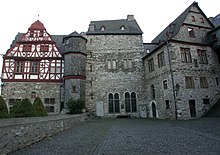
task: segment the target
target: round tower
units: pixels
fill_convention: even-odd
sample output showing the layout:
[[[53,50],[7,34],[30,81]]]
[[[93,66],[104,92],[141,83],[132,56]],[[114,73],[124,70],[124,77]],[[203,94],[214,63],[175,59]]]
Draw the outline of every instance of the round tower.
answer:
[[[86,44],[87,40],[79,34],[76,32],[74,32],[69,35],[63,38],[63,46],[64,66],[64,99],[65,103],[67,103],[69,99],[80,99],[85,100],[85,89],[86,69],[86,56],[85,52],[86,48]]]

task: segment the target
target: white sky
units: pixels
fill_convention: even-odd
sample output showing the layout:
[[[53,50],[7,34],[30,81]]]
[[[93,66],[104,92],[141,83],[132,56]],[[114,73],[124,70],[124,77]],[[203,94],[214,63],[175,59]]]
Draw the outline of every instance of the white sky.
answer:
[[[97,20],[103,20],[126,19],[128,14],[133,14],[144,34],[143,35],[144,42],[151,42],[161,31],[184,11],[194,0],[118,0],[48,0],[2,0],[0,3],[0,18],[1,22],[0,31],[0,54],[5,54],[18,32],[25,33],[34,21],[38,20],[38,13],[39,15],[39,19],[44,25],[47,30],[51,35],[57,34],[62,34],[66,35],[71,33],[76,30],[78,33],[87,31],[90,21]],[[220,13],[220,0],[197,0],[200,7],[206,15],[208,17],[213,17]],[[2,59],[0,59],[0,67],[1,69]]]

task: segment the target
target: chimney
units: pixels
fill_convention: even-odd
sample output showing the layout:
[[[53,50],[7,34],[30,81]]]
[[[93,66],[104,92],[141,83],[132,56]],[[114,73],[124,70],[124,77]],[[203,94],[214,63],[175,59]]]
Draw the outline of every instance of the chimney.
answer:
[[[134,15],[127,15],[127,20],[129,21],[134,20]]]
[[[89,27],[89,31],[95,31],[95,24],[94,23],[90,23]]]

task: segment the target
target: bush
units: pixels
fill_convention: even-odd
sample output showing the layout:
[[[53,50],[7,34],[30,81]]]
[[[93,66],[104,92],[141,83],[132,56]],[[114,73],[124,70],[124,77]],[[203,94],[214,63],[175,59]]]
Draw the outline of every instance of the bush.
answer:
[[[8,118],[9,116],[7,106],[3,98],[2,97],[1,95],[0,97],[0,118]]]
[[[34,109],[35,109],[37,117],[38,116],[47,116],[48,115],[46,109],[45,109],[41,99],[38,97],[36,98],[35,99],[33,105]]]
[[[80,99],[75,100],[71,99],[67,102],[68,109],[69,107],[70,114],[81,114],[83,109],[85,108],[85,101]]]
[[[11,107],[10,113],[12,117],[16,117],[15,116],[18,112],[18,107],[20,106],[21,102],[22,101],[16,101],[12,108]]]
[[[15,104],[15,106],[12,110],[13,115],[12,113],[12,115],[15,117],[32,117],[36,116],[36,112],[33,106],[29,100],[30,99],[24,99],[19,103]]]

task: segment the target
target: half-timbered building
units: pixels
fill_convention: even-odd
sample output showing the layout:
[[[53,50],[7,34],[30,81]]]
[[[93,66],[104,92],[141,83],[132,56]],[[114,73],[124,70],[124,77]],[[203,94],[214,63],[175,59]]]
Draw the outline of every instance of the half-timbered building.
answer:
[[[22,34],[19,33],[12,44],[10,49],[6,53],[3,58],[2,81],[2,94],[7,100],[10,108],[16,101],[24,98],[28,98],[32,100],[37,96],[43,99],[45,107],[49,112],[56,113],[60,113],[60,105],[61,101],[60,94],[61,86],[63,83],[63,62],[61,53],[60,49],[55,42],[42,23],[38,20],[32,24],[26,33]]]

